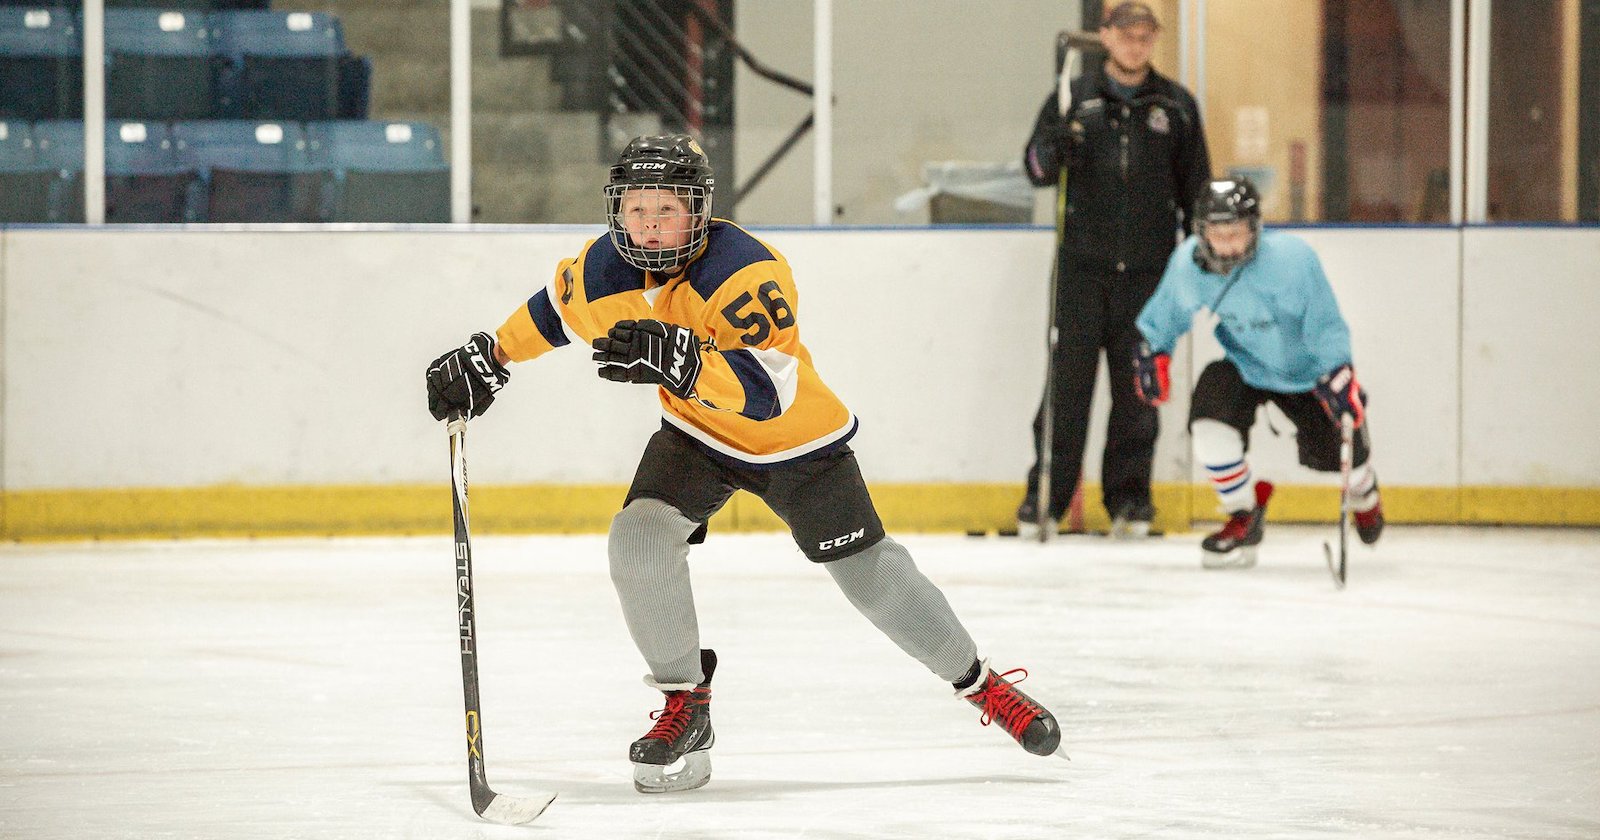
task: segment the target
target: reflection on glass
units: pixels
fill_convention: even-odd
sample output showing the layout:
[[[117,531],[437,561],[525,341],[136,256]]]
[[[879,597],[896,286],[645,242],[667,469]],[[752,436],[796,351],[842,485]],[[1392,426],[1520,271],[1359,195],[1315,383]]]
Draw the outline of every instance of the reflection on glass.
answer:
[[[434,222],[449,220],[449,183],[440,130],[431,117],[448,112],[447,0],[107,0],[105,12],[105,219],[109,222]],[[57,0],[36,6],[0,5],[0,221],[81,221],[84,160],[82,3]],[[374,54],[382,56],[384,105],[395,112],[373,120]]]
[[[1319,3],[1282,4],[1263,0],[1208,4],[1207,31],[1207,123],[1216,172],[1247,174],[1263,189],[1266,218],[1281,221],[1447,222],[1449,218],[1449,0],[1324,0]],[[1261,21],[1272,20],[1270,36],[1263,37]]]
[[[1322,66],[1323,215],[1327,220],[1381,222],[1449,222],[1450,0],[1330,0],[1324,3]]]
[[[82,35],[77,16],[68,9],[0,5],[0,224],[82,221],[83,128],[80,120],[83,100]]]
[[[603,218],[602,188],[611,162],[630,139],[641,134],[686,131],[698,137],[718,170],[719,215],[734,205],[726,199],[736,193],[733,134],[734,52],[732,48],[733,0],[500,0],[498,9],[473,9],[475,38],[495,33],[474,49],[474,204],[480,221],[594,223]]]
[[[1490,27],[1488,218],[1492,221],[1600,221],[1600,197],[1596,187],[1600,174],[1600,150],[1596,149],[1600,125],[1600,94],[1595,91],[1596,62],[1600,60],[1600,7],[1580,0],[1521,0],[1493,4]],[[1590,67],[1587,108],[1580,108],[1580,67]],[[1589,17],[1587,29],[1582,25],[1581,14]]]

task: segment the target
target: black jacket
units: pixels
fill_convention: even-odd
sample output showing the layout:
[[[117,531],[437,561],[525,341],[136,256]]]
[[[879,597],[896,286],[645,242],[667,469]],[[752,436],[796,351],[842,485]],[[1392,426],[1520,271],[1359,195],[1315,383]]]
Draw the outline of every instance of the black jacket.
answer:
[[[1177,242],[1177,231],[1191,232],[1188,217],[1198,195],[1210,178],[1210,161],[1195,100],[1184,88],[1152,70],[1130,98],[1124,98],[1107,85],[1102,67],[1093,67],[1071,83],[1073,103],[1064,120],[1059,114],[1058,95],[1052,92],[1041,109],[1024,154],[1025,171],[1034,186],[1056,185],[1061,164],[1066,163],[1067,179],[1062,253],[1070,265],[1107,273],[1160,274]]]

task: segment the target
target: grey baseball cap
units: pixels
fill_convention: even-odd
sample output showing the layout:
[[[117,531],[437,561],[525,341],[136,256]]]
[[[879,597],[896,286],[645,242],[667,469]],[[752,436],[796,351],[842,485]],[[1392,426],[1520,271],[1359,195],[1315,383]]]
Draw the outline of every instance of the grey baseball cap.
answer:
[[[1101,26],[1123,28],[1142,23],[1146,23],[1157,28],[1161,27],[1159,21],[1149,4],[1135,0],[1127,0],[1116,4],[1108,9],[1103,18]]]

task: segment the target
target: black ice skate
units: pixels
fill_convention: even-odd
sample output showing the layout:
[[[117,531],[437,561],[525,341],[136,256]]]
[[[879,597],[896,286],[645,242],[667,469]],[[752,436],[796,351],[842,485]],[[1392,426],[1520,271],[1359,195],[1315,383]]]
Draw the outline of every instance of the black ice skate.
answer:
[[[1036,502],[1031,499],[1025,499],[1017,510],[1017,535],[1023,540],[1038,540],[1041,534],[1041,529]],[[1047,526],[1054,533],[1060,533],[1060,516],[1049,518]]]
[[[1358,536],[1363,543],[1369,545],[1375,544],[1381,536],[1385,523],[1382,506],[1376,479],[1374,477],[1372,490],[1363,502],[1370,502],[1370,507],[1365,510],[1353,510],[1353,517]]]
[[[629,755],[634,767],[634,786],[640,793],[659,793],[691,790],[703,786],[709,781],[711,770],[709,751],[715,740],[710,717],[711,681],[717,662],[715,652],[707,649],[700,651],[704,678],[702,683],[661,684],[646,676],[646,682],[666,695],[665,708],[650,715],[657,721],[649,732],[631,745]],[[680,760],[682,769],[671,770]]]
[[[986,726],[995,721],[1029,753],[1042,756],[1056,754],[1065,757],[1059,725],[1051,713],[1006,679],[1014,674],[1020,674],[1018,681],[1027,677],[1025,669],[1016,669],[1000,674],[994,673],[986,660],[981,663],[979,677],[972,686],[957,691],[957,696],[983,711],[979,722]]]
[[[1150,503],[1126,503],[1120,507],[1113,517],[1109,535],[1116,539],[1140,539],[1150,536],[1151,523],[1156,512]]]
[[[1273,491],[1273,485],[1266,481],[1257,481],[1255,488],[1257,504],[1253,509],[1234,513],[1220,530],[1206,537],[1202,542],[1202,567],[1209,569],[1240,568],[1254,567],[1256,561],[1257,549],[1263,538],[1265,516],[1267,503]]]

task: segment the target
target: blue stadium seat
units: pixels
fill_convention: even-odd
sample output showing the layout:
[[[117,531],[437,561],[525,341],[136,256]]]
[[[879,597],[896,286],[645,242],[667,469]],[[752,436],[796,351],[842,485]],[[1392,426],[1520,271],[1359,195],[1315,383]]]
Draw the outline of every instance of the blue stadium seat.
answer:
[[[107,0],[107,5],[128,8],[139,7],[165,9],[184,9],[204,11],[251,9],[265,9],[270,7],[270,0]],[[81,0],[72,5],[81,6]]]
[[[84,163],[83,122],[60,120],[34,123],[33,130],[37,160],[52,172],[48,205],[48,221],[60,223],[84,221],[82,174]]]
[[[323,219],[321,187],[322,177],[308,162],[306,137],[300,124],[291,122],[206,121],[175,123],[173,134],[179,157],[187,167],[202,173],[205,199],[202,219],[212,222],[317,222]]]
[[[48,222],[50,190],[57,173],[47,165],[38,160],[31,126],[25,121],[0,121],[0,224],[22,222]]]
[[[330,172],[330,222],[450,222],[450,174],[437,128],[424,123],[364,121],[310,122],[306,127],[311,165]]]
[[[107,121],[105,139],[106,221],[116,223],[178,223],[197,220],[193,207],[199,173],[185,168],[176,151],[168,125],[135,121]],[[42,121],[33,125],[38,156],[58,172],[51,209],[52,221],[83,221],[84,215],[82,200],[82,177],[84,161],[83,124],[78,121]]]
[[[326,120],[341,117],[341,73],[358,71],[344,68],[353,58],[347,52],[340,22],[330,14],[301,12],[240,11],[215,14],[220,52],[227,61],[223,74],[223,115],[248,119],[305,120]]]
[[[33,166],[37,162],[31,125],[24,121],[0,120],[0,170],[15,171]]]
[[[217,115],[216,82],[218,63],[209,12],[139,9],[106,9],[105,28],[107,60],[106,97],[108,118],[151,120],[203,119]]]
[[[242,9],[265,9],[270,7],[270,0],[106,0],[106,7],[137,8],[149,8],[204,11]],[[40,0],[0,0],[0,7],[11,7],[20,6],[37,8],[41,6]],[[82,0],[54,0],[46,5],[81,11],[83,4]]]
[[[83,100],[81,34],[74,14],[65,8],[8,7],[0,8],[0,117],[30,120],[71,118],[81,115]]]

